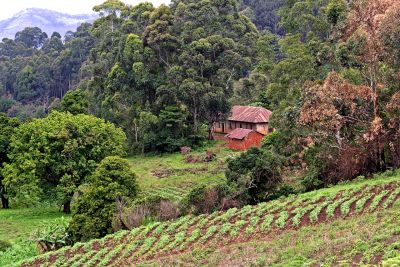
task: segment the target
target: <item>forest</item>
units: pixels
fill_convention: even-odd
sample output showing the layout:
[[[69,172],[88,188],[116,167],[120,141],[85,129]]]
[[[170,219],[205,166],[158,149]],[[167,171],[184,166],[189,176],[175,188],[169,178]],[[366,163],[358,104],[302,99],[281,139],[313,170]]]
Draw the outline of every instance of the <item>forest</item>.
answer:
[[[130,168],[125,155],[162,155],[177,152],[183,147],[202,148],[213,140],[213,123],[227,117],[232,105],[247,105],[263,107],[273,111],[271,126],[275,131],[265,137],[260,148],[255,148],[226,160],[225,181],[217,185],[196,187],[189,194],[179,209],[179,214],[204,213],[268,201],[284,196],[302,193],[400,168],[400,2],[392,0],[172,0],[171,4],[156,7],[149,3],[130,6],[118,0],[108,0],[92,9],[100,15],[93,25],[86,23],[62,37],[56,32],[49,36],[37,27],[27,28],[17,33],[14,39],[3,39],[0,44],[0,112],[0,159],[1,163],[0,192],[3,208],[11,206],[28,206],[40,202],[55,202],[73,216],[69,225],[70,242],[85,241],[111,233],[117,228],[126,229],[119,205],[129,206],[124,199],[135,199],[133,207],[142,207],[157,201],[157,209],[162,209],[162,200],[139,199],[142,194],[136,182],[137,176]],[[212,194],[214,203],[203,203]],[[151,210],[149,217],[154,217],[158,211]]]
[[[398,35],[397,7],[396,1],[361,1],[348,2],[344,0],[308,1],[220,1],[173,1],[170,6],[163,5],[157,8],[148,3],[130,6],[118,1],[108,1],[93,8],[101,16],[93,25],[83,24],[74,32],[69,32],[62,38],[56,31],[50,38],[38,28],[29,28],[17,33],[14,40],[4,38],[0,44],[1,90],[0,110],[23,121],[44,117],[53,110],[68,111],[74,114],[87,113],[106,120],[123,129],[127,137],[127,149],[128,153],[173,152],[185,145],[198,146],[207,139],[212,139],[213,123],[226,116],[231,106],[236,104],[262,106],[274,111],[272,125],[277,131],[265,141],[264,149],[282,158],[287,169],[302,169],[310,188],[321,182],[328,183],[381,171],[398,166],[398,157],[397,82],[399,48],[396,43]]]

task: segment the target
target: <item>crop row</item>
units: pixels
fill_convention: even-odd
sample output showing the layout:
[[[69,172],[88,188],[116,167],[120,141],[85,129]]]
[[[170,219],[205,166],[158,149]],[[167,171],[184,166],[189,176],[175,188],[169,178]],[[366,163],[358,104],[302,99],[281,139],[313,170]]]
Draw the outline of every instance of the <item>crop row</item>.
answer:
[[[240,209],[234,208],[224,212],[217,212],[207,215],[181,217],[177,220],[166,222],[158,222],[113,235],[100,240],[95,240],[85,244],[77,244],[71,248],[64,248],[56,252],[38,257],[24,264],[24,266],[36,266],[44,263],[44,266],[123,266],[146,259],[187,251],[192,248],[197,247],[229,243],[239,239],[248,238],[267,233],[272,230],[281,230],[299,227],[305,224],[316,223],[323,219],[328,220],[350,216],[364,212],[372,212],[379,208],[388,208],[399,198],[400,188],[398,183],[393,183],[389,186],[366,186],[356,190],[346,190],[322,195],[317,194],[295,199],[291,198],[264,203],[254,206],[247,206]]]

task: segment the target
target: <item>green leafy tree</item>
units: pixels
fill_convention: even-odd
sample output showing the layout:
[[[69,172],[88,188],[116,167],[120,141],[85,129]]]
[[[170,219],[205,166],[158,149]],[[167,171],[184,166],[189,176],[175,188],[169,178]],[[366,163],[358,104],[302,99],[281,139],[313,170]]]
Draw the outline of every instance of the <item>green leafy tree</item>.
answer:
[[[5,187],[8,191],[9,195],[14,197],[18,200],[31,205],[49,196],[54,192],[61,196],[60,202],[64,205],[64,212],[70,212],[70,203],[73,195],[77,190],[78,186],[85,182],[87,177],[93,172],[99,162],[106,157],[112,155],[123,155],[124,149],[125,135],[122,130],[103,120],[85,114],[73,115],[69,113],[52,112],[49,116],[43,119],[36,119],[17,128],[11,140],[9,153],[10,163],[6,164],[3,171]]]
[[[23,43],[26,47],[31,48],[38,48],[42,46],[45,42],[48,37],[47,34],[37,27],[28,27],[23,30],[19,32],[16,33],[15,38],[15,42],[19,42]]]
[[[10,140],[15,130],[20,124],[19,120],[15,118],[9,118],[5,113],[0,113],[0,165],[3,166],[3,164],[8,163],[9,159],[8,155],[10,148]],[[0,195],[2,206],[5,209],[9,208],[9,201],[6,188],[3,183],[3,178],[4,180],[3,174],[0,174]]]
[[[282,180],[281,171],[283,166],[281,158],[273,152],[256,148],[252,148],[238,157],[233,159],[228,160],[228,169],[225,173],[229,183],[236,185],[238,192],[242,194],[249,202],[253,204],[270,199],[275,195],[282,184]]]
[[[157,128],[157,139],[156,143],[158,151],[171,152],[178,151],[180,147],[184,145],[185,132],[187,128],[186,121],[187,113],[183,110],[178,107],[170,106],[161,111],[159,117],[159,124]]]
[[[64,97],[61,102],[61,111],[68,112],[69,112],[75,115],[80,114],[84,114],[88,113],[88,105],[89,105],[87,97],[87,93],[83,90],[79,88],[78,89],[71,91],[68,92]]]
[[[92,176],[88,180],[88,184],[82,186],[80,192],[77,197],[73,202],[72,207],[72,219],[69,226],[69,230],[74,241],[86,241],[90,239],[102,237],[112,232],[112,219],[117,210],[116,204],[118,200],[126,199],[131,200],[137,195],[138,187],[136,181],[136,176],[131,169],[128,161],[118,157],[106,157],[98,166]]]

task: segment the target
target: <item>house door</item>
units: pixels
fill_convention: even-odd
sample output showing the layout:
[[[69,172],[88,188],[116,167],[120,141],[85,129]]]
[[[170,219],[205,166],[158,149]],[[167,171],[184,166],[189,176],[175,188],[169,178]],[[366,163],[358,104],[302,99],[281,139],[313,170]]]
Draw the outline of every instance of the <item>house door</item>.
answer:
[[[222,128],[222,132],[225,133],[225,123],[221,123]]]

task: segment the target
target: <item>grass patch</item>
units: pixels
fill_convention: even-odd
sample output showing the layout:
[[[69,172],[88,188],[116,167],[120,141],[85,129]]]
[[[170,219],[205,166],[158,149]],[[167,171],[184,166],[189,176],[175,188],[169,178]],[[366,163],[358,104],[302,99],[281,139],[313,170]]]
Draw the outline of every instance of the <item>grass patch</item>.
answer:
[[[29,240],[30,234],[44,222],[50,222],[63,216],[69,216],[60,212],[55,208],[26,208],[22,209],[7,209],[9,210],[0,209],[0,240],[10,241],[13,246],[4,252],[0,252],[0,266],[14,266],[19,261],[39,255],[38,254],[35,243]]]
[[[225,148],[218,144],[216,146],[203,148],[190,153],[193,157],[203,156],[208,149],[217,155],[217,159],[211,162],[188,163],[184,160],[186,156],[179,153],[160,155],[152,155],[132,156],[127,158],[130,162],[132,169],[138,176],[138,182],[143,194],[150,195],[148,194],[159,195],[161,193],[168,198],[177,198],[181,199],[193,187],[200,184],[217,183],[225,180],[226,159],[237,155],[238,153]],[[168,173],[167,177],[159,178],[154,174],[158,172],[164,172]]]
[[[23,209],[7,209],[9,210],[0,209],[0,240],[5,240],[13,243],[19,240],[27,240],[32,231],[36,229],[44,222],[54,221],[56,218],[65,217],[69,216],[60,212],[55,208],[25,208]]]

